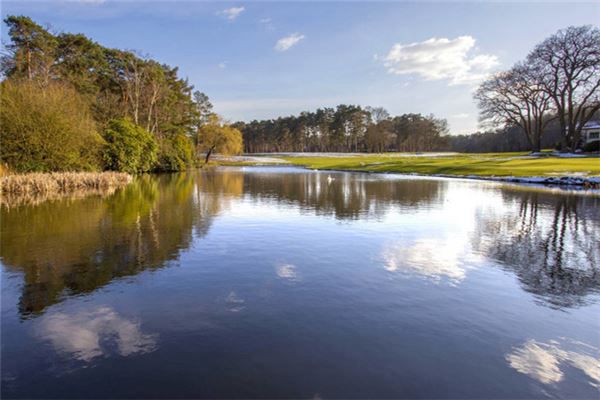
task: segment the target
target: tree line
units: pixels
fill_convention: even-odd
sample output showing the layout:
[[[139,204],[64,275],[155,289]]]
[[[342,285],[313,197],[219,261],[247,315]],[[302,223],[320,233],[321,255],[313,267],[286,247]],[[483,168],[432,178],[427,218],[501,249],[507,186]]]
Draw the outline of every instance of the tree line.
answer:
[[[15,171],[99,170],[106,169],[135,173],[151,171],[177,171],[195,165],[200,154],[217,149],[222,152],[238,153],[242,151],[241,133],[230,127],[212,112],[212,106],[207,96],[194,88],[186,79],[181,77],[177,68],[161,63],[135,52],[104,47],[81,34],[53,33],[25,16],[8,16],[4,21],[8,28],[9,43],[5,47],[0,66],[2,71],[0,122],[2,126],[0,156],[2,162]]]
[[[448,129],[446,120],[437,118],[432,115],[426,116],[419,114],[405,114],[398,116],[391,116],[383,107],[365,107],[341,104],[334,108],[320,108],[313,112],[303,112],[296,116],[281,117],[276,119],[235,123],[234,126],[242,132],[246,151],[253,153],[270,152],[374,152],[397,151],[433,151],[445,149],[448,143]]]

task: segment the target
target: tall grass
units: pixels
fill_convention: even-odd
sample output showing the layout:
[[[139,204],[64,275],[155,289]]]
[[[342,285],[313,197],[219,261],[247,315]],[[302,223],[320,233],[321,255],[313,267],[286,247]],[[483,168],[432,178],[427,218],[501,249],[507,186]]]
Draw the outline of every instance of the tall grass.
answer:
[[[132,178],[130,174],[118,172],[102,172],[98,173],[90,172],[63,172],[59,173],[40,173],[12,174],[0,177],[0,187],[2,196],[35,196],[39,195],[43,196],[61,194],[68,194],[72,192],[79,192],[88,190],[93,191],[99,191],[123,186],[131,182]]]

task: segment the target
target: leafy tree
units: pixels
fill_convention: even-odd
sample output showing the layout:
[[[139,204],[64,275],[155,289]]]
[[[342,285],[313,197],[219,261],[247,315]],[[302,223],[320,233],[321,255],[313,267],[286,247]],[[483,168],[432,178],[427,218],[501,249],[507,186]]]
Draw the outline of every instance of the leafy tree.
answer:
[[[87,102],[74,90],[65,85],[52,83],[42,89],[38,82],[26,80],[16,82],[8,80],[1,83],[0,99],[1,104],[0,111],[1,138],[0,159],[16,171],[23,172],[37,171],[41,172],[54,171],[93,170],[100,168],[100,149],[102,145],[102,139],[98,133]]]
[[[205,164],[208,163],[210,157],[213,152],[217,152],[226,155],[238,154],[242,152],[243,148],[243,141],[241,132],[237,129],[223,122],[216,114],[212,114],[209,119],[208,123],[202,126],[199,130],[198,134],[199,142],[198,147],[199,151],[205,152]]]
[[[57,41],[55,37],[28,17],[22,16],[7,16],[4,21],[8,27],[8,35],[11,41],[6,47],[8,54],[2,58],[2,72],[6,75],[29,80],[37,79],[46,84],[49,82],[51,75],[51,69],[56,57],[56,53]]]
[[[103,153],[106,168],[110,170],[122,171],[134,174],[151,171],[157,159],[157,144],[154,136],[140,126],[135,124],[128,118],[111,120],[108,127],[104,132],[104,137],[106,144]]]

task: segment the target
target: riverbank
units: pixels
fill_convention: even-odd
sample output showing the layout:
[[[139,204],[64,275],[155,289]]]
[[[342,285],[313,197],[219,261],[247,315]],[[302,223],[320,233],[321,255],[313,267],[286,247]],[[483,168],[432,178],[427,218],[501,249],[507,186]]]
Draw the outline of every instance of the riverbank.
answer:
[[[543,153],[533,154],[522,152],[520,153],[489,153],[475,154],[453,153],[396,153],[374,154],[355,153],[351,154],[335,153],[276,153],[244,156],[240,158],[230,157],[216,160],[222,165],[249,165],[278,164],[295,165],[311,169],[406,174],[465,178],[554,185],[571,185],[587,187],[600,187],[600,157],[572,155],[568,157],[554,153]],[[263,156],[266,160],[262,161]]]
[[[12,203],[16,202],[27,201],[38,198],[46,199],[75,194],[80,195],[100,193],[113,190],[126,185],[132,181],[132,176],[126,173],[116,172],[65,172],[61,173],[41,173],[11,174],[0,177],[0,191],[3,203]]]

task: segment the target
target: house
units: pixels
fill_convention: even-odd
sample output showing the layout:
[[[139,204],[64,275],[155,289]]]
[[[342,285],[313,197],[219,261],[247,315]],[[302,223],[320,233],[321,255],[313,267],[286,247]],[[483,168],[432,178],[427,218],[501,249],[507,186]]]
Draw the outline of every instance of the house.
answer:
[[[581,131],[581,146],[584,150],[593,151],[598,151],[600,148],[600,120],[588,121],[582,128]]]

